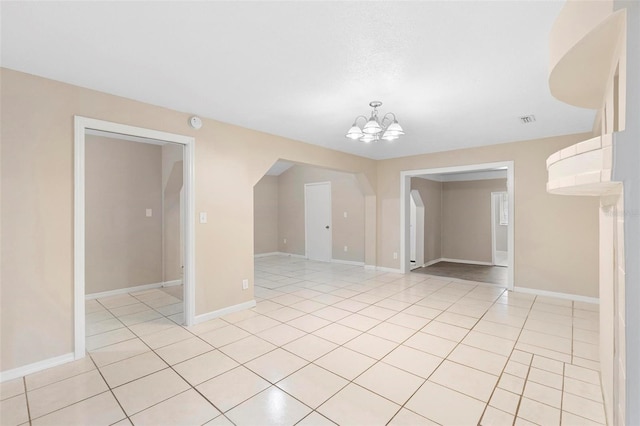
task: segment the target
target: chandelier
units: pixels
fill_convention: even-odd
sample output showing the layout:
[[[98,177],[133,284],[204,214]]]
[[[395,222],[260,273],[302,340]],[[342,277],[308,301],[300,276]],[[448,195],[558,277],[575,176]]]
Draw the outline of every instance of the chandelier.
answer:
[[[379,140],[391,141],[399,138],[404,132],[402,128],[398,123],[395,114],[390,112],[386,114],[380,120],[378,117],[378,112],[377,108],[381,106],[383,102],[377,101],[373,101],[368,104],[373,108],[369,119],[363,115],[356,117],[352,126],[347,132],[346,137],[355,140],[359,140],[366,143]],[[362,128],[358,126],[357,121],[362,117],[366,122]]]

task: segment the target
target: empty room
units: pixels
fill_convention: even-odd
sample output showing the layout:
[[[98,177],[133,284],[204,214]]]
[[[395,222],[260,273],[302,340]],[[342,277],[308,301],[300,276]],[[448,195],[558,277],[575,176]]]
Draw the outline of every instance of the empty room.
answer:
[[[2,1],[0,5],[0,238],[0,425],[7,425],[636,425],[640,424],[640,128],[640,4],[626,0],[477,1],[135,2]]]

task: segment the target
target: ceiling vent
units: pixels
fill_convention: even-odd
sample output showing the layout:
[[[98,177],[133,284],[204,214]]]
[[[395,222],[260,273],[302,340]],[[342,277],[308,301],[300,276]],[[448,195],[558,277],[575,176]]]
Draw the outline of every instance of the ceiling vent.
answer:
[[[521,115],[520,120],[522,124],[527,124],[532,123],[536,121],[536,119],[534,115],[528,115],[524,116],[522,116]]]

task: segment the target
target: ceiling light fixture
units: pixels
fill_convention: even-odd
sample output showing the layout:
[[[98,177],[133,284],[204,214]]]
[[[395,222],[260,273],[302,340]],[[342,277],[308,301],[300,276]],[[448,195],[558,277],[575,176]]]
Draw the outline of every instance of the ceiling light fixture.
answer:
[[[382,139],[384,140],[391,141],[399,138],[404,132],[402,128],[399,124],[394,113],[390,112],[384,115],[380,121],[378,114],[377,108],[381,106],[383,102],[377,101],[373,101],[368,104],[373,108],[369,119],[363,115],[356,117],[352,126],[347,132],[346,137],[355,140],[359,140],[363,142],[368,143]],[[362,117],[366,123],[361,129],[356,122]],[[384,120],[387,120],[386,125]]]

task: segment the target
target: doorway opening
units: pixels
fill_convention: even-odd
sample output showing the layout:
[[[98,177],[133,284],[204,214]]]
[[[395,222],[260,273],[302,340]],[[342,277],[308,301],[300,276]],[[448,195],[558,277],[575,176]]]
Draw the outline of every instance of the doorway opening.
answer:
[[[514,165],[513,161],[427,169],[401,171],[400,220],[400,271],[405,274],[415,268],[412,262],[412,215],[413,191],[419,189],[412,186],[412,179],[441,185],[440,189],[450,187],[451,191],[440,192],[441,198],[432,204],[423,194],[423,203],[426,207],[426,224],[422,235],[426,238],[421,245],[424,249],[424,262],[427,267],[441,263],[446,270],[442,273],[464,266],[470,271],[463,271],[468,274],[472,269],[494,268],[493,239],[491,228],[491,192],[507,192],[503,204],[503,213],[508,224],[506,231],[506,276],[496,281],[486,280],[513,290],[514,284]],[[474,181],[484,181],[489,182],[494,180],[501,185],[496,189],[490,185],[484,185],[483,190],[474,192],[474,198],[481,199],[476,206],[471,207],[465,206],[467,189],[464,182],[472,181],[471,187],[477,186]],[[430,217],[429,205],[441,203],[439,213],[440,217]],[[439,226],[438,231],[430,235],[430,226]],[[441,224],[433,225],[434,219]],[[424,191],[432,190],[427,187]]]
[[[86,191],[87,165],[87,136],[98,135],[106,137],[110,140],[123,140],[129,142],[175,147],[175,152],[181,159],[170,163],[162,183],[164,194],[168,200],[165,211],[155,213],[153,208],[147,208],[141,213],[148,219],[159,217],[172,217],[175,224],[166,236],[175,243],[169,246],[163,245],[162,256],[166,258],[170,254],[164,252],[164,247],[171,247],[175,265],[179,268],[169,274],[163,262],[162,283],[151,283],[148,287],[161,287],[164,283],[164,277],[170,277],[169,283],[182,283],[183,321],[185,325],[193,325],[195,300],[194,223],[194,138],[190,137],[77,116],[76,115],[74,134],[74,315],[74,352],[76,360],[85,356],[86,338],[85,298],[87,291],[87,195]],[[116,294],[122,290],[126,292],[127,288],[106,291],[106,294]],[[167,294],[175,293],[179,289],[167,287]],[[143,291],[144,284],[138,288]]]
[[[425,263],[424,258],[425,221],[425,206],[422,198],[418,190],[412,190],[410,194],[410,258],[411,270],[418,268],[423,267]]]
[[[508,194],[505,190],[501,192],[491,192],[491,206],[492,262],[493,266],[508,267],[508,229],[509,225],[508,214]]]

